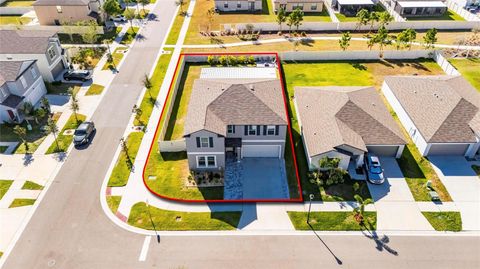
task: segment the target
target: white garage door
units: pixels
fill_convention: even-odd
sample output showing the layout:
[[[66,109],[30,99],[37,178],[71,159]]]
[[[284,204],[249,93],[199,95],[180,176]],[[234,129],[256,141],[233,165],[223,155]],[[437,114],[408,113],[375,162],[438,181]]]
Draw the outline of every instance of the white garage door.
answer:
[[[400,146],[367,146],[367,149],[369,153],[374,155],[381,156],[391,157],[395,157],[398,151],[399,147]]]
[[[463,156],[468,148],[469,144],[432,144],[429,151],[427,155],[429,156],[440,155],[448,155]]]
[[[280,156],[280,146],[276,145],[243,145],[242,148],[242,157],[272,157],[279,158]]]

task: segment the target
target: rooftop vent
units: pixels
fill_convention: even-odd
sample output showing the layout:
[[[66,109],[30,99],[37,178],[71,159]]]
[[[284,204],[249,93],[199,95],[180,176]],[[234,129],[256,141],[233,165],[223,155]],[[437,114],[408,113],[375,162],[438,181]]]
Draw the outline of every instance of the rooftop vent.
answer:
[[[249,87],[251,91],[254,91],[255,89],[253,84],[249,84],[251,85]]]

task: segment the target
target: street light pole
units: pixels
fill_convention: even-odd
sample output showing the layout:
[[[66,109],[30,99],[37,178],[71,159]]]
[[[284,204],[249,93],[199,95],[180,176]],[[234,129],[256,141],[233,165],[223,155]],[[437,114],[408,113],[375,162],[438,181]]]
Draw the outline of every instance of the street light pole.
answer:
[[[309,204],[309,208],[307,216],[307,224],[309,224],[309,220],[311,208],[312,201],[314,197],[314,194],[310,194],[309,197],[310,202]]]
[[[156,235],[157,241],[159,244],[160,242],[160,236],[156,230],[156,228],[153,221],[150,211],[148,200],[147,198],[146,201],[146,205],[148,214],[153,228]]]

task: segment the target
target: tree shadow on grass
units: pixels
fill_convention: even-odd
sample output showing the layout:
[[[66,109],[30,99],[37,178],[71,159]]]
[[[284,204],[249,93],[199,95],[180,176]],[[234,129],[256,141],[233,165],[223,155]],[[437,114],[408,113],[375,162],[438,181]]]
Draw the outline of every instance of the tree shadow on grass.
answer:
[[[363,71],[367,70],[367,67],[364,65],[357,62],[353,63],[351,63],[351,66],[356,69],[358,70],[362,70]]]

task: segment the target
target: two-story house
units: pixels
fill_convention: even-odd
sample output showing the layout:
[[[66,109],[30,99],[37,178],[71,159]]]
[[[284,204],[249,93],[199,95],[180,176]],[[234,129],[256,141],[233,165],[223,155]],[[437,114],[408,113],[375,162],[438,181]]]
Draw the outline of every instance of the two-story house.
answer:
[[[278,79],[198,79],[194,82],[184,127],[184,134],[190,170],[204,170],[217,171],[225,169],[226,158],[233,158],[238,161],[248,157],[259,158],[284,158],[287,127],[288,126],[281,84]]]
[[[43,96],[47,93],[45,85],[35,60],[29,60],[25,61],[0,61],[0,122],[20,122],[23,120],[23,116],[20,111],[24,102],[28,102],[34,105],[37,105]]]
[[[38,0],[32,5],[39,21],[40,25],[60,25],[65,22],[74,22],[90,20],[98,20],[100,17],[101,10],[104,0]]]
[[[56,78],[61,75],[68,66],[64,51],[62,48],[56,32],[48,31],[40,31],[4,30],[0,30],[0,61],[22,61],[35,60],[41,75],[45,81],[50,82],[55,81]]]

